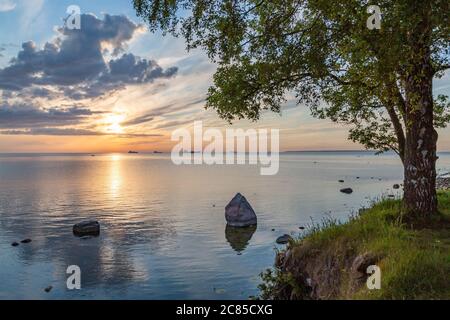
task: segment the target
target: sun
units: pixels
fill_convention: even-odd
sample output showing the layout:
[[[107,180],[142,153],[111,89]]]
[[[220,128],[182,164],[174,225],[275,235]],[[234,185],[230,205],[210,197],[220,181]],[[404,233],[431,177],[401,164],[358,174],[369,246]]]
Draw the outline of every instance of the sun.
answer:
[[[105,118],[106,130],[108,133],[119,134],[123,133],[124,129],[121,125],[125,117],[124,115],[116,114],[112,114],[114,115],[109,115]]]

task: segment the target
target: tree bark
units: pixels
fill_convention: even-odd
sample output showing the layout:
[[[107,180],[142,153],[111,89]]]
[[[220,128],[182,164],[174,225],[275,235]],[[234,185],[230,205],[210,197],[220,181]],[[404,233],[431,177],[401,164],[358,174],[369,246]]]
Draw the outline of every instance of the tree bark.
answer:
[[[434,128],[433,121],[432,71],[428,62],[424,62],[421,66],[417,66],[418,72],[414,72],[408,78],[406,82],[407,105],[406,116],[406,138],[404,168],[404,202],[408,215],[417,217],[426,220],[437,211],[436,176],[436,155],[438,134]]]

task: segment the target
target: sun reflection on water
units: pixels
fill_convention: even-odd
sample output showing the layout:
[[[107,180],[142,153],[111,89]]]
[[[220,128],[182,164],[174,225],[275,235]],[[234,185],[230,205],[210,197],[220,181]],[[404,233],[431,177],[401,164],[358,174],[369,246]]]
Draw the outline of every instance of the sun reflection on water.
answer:
[[[113,198],[117,198],[120,194],[121,189],[123,181],[122,174],[121,166],[122,164],[121,159],[121,155],[117,154],[113,154],[115,155],[111,155],[110,168],[109,183],[110,193]]]

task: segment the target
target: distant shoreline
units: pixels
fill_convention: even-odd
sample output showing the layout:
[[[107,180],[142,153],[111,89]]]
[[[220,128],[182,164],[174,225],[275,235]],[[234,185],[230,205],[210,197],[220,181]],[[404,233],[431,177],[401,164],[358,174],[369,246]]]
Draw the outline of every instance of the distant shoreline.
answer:
[[[102,155],[121,154],[125,155],[129,155],[128,151],[124,152],[62,152],[1,152],[0,156],[59,156],[81,156]],[[287,151],[280,151],[280,154],[310,153],[358,153],[373,154],[378,151],[372,150],[289,150]],[[154,151],[139,151],[139,155],[160,155],[169,154],[172,152],[159,152],[155,153]],[[450,151],[438,151],[437,154],[445,154],[450,153]],[[389,151],[383,154],[390,154],[395,155],[395,152]]]

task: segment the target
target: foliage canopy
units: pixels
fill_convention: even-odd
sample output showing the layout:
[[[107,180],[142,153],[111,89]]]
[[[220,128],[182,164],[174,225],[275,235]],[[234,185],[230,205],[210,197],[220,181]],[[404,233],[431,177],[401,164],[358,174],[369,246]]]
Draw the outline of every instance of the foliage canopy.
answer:
[[[420,1],[414,0],[381,0],[377,2],[382,14],[381,29],[370,30],[366,24],[371,14],[367,12],[369,1],[285,0],[133,0],[137,13],[145,19],[152,31],[161,30],[186,39],[188,50],[199,47],[206,51],[210,59],[218,64],[213,86],[208,91],[207,108],[214,108],[221,117],[229,121],[244,118],[258,120],[263,110],[279,112],[288,94],[295,94],[299,104],[307,104],[315,117],[326,118],[350,125],[350,138],[368,148],[384,151],[391,149],[397,152],[403,159],[407,121],[406,113],[405,82],[415,65],[428,55],[433,77],[440,77],[449,66],[450,48],[449,0]],[[437,96],[434,102],[434,127],[443,127],[450,120],[448,99],[444,96]],[[421,43],[424,50],[417,50],[417,43]]]

